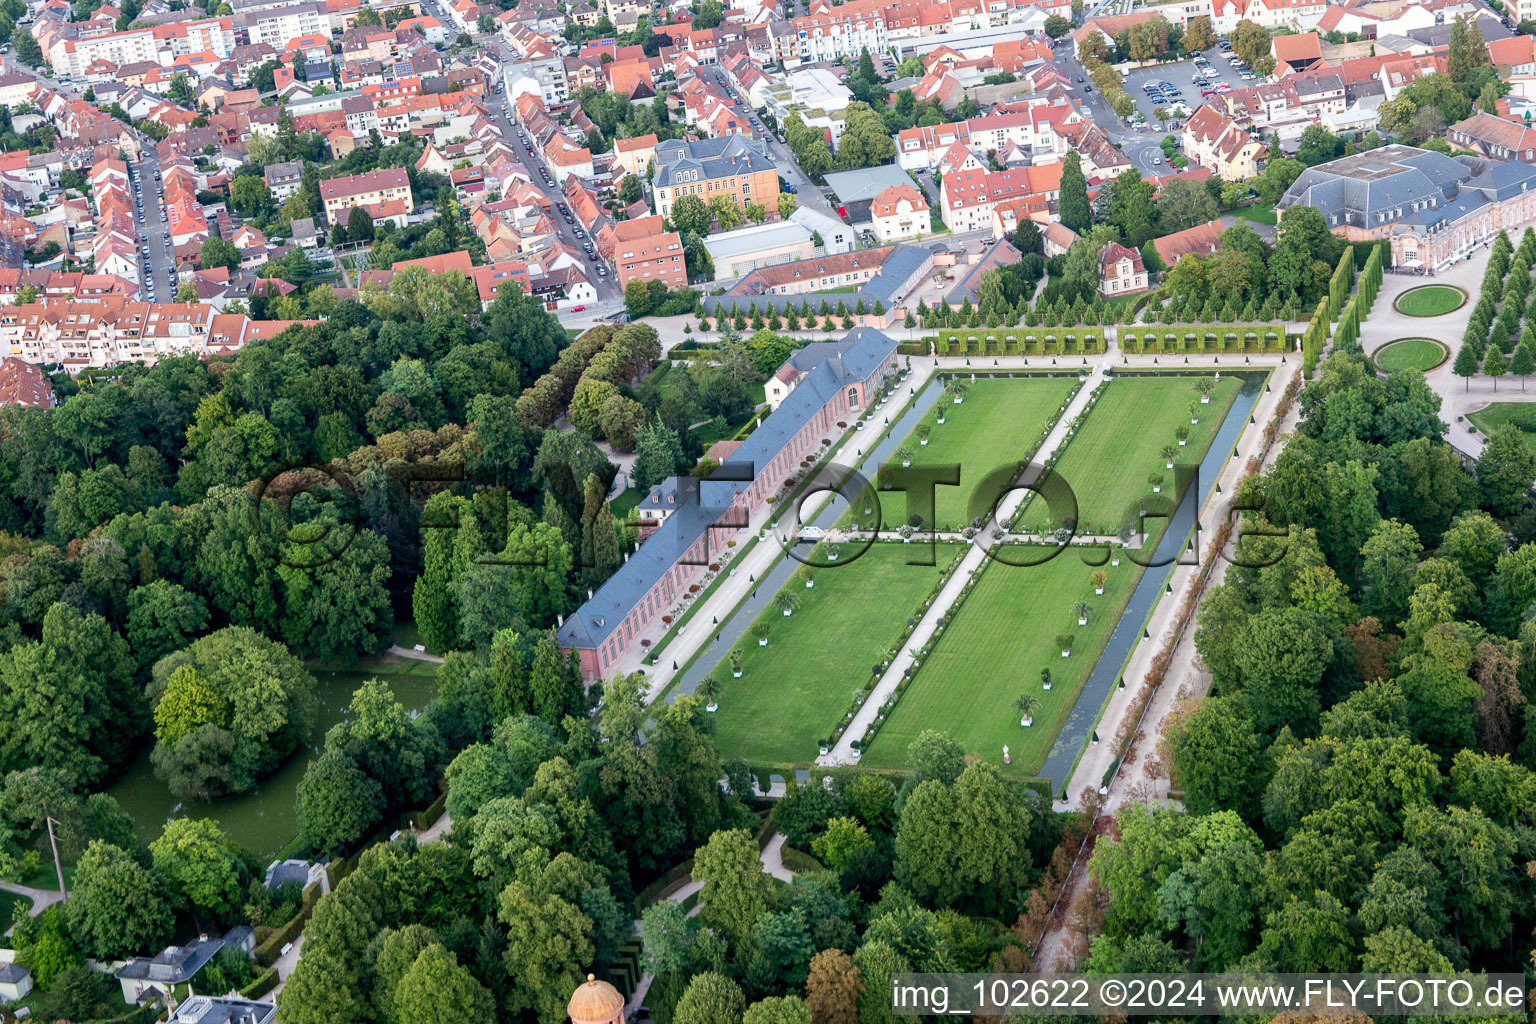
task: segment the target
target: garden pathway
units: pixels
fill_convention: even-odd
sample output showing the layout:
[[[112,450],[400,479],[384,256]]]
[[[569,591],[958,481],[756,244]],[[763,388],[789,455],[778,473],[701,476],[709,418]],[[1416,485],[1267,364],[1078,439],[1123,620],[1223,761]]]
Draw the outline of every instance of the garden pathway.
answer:
[[[782,849],[786,842],[784,834],[776,832],[760,853],[761,869],[774,878],[787,883],[793,880],[795,874],[785,867],[782,860]],[[641,978],[626,1005],[626,1020],[643,1004],[653,978],[648,972]],[[690,881],[665,897],[680,904],[700,892],[703,883]],[[687,917],[696,917],[700,909],[696,902],[688,911]],[[639,936],[640,922],[636,919],[634,935]]]
[[[1493,402],[1536,402],[1536,388],[1522,393],[1519,379],[1507,376],[1501,384],[1481,373],[1468,379],[1455,376],[1452,367],[1480,292],[1491,250],[1483,246],[1470,258],[1432,277],[1387,274],[1371,311],[1361,330],[1360,343],[1369,355],[1394,340],[1411,337],[1427,337],[1446,344],[1452,357],[1425,374],[1426,382],[1441,398],[1440,418],[1449,426],[1446,439],[1455,449],[1474,457],[1481,454],[1485,436],[1471,431],[1465,416]],[[1457,286],[1468,292],[1468,301],[1455,311],[1432,317],[1413,317],[1397,312],[1393,304],[1398,296],[1413,288],[1431,284]]]
[[[388,649],[387,654],[441,665],[445,660],[440,656],[434,655],[422,651],[397,645],[393,645]]]
[[[985,567],[990,539],[978,536],[921,620],[896,657],[862,704],[834,747],[816,761],[822,766],[855,763],[852,742],[862,740],[884,704],[895,691],[913,660],[912,652],[930,644],[938,624],[958,598],[966,583]],[[1065,442],[1068,429],[1091,401],[1093,391],[1104,379],[1102,367],[1093,367],[1087,380],[1074,396],[1038,450],[1042,453],[1056,452]],[[1005,498],[997,517],[1000,522],[1009,522],[1032,492],[1017,488]],[[1032,464],[1025,474],[1025,483],[1032,482],[1039,472],[1038,464]]]
[[[0,881],[0,888],[10,893],[28,898],[32,901],[31,916],[38,916],[48,907],[64,899],[64,894],[56,890],[39,889],[25,886],[10,882]],[[12,933],[8,926],[4,934],[8,936]]]
[[[302,932],[294,940],[287,952],[281,955],[274,964],[279,976],[279,982],[273,989],[270,995],[274,1001],[283,990],[289,977],[291,976],[299,961],[305,937]]]
[[[1102,820],[1129,804],[1169,800],[1169,779],[1157,749],[1170,713],[1184,700],[1206,694],[1211,678],[1199,659],[1193,641],[1194,617],[1177,639],[1163,685],[1153,693],[1131,747],[1109,785],[1099,812]],[[1175,566],[1170,581],[1172,592],[1160,600],[1146,626],[1151,639],[1138,645],[1124,671],[1126,679],[1143,679],[1168,640],[1190,588],[1197,584],[1197,566]],[[1057,907],[1035,952],[1036,970],[1069,970],[1078,944],[1068,922],[1072,895],[1081,887],[1087,873],[1086,846],[1065,884]],[[1299,371],[1299,363],[1291,362],[1272,377],[1270,392],[1261,396],[1252,413],[1256,424],[1244,431],[1238,442],[1239,458],[1229,460],[1218,480],[1224,494],[1234,494],[1249,457],[1257,453],[1263,443],[1263,427],[1273,418],[1288,383]],[[1119,750],[1113,741],[1088,746],[1067,783],[1065,800],[1058,804],[1059,809],[1080,810],[1088,792],[1099,789]],[[1127,715],[1136,710],[1134,700],[1140,686],[1113,690],[1096,731],[1107,738],[1118,736]],[[1294,430],[1300,413],[1296,403],[1281,425],[1281,438],[1269,454],[1271,461],[1283,447],[1284,435]],[[1213,566],[1205,587],[1223,582],[1228,563],[1223,557]],[[1209,503],[1201,516],[1202,522],[1216,522]],[[1223,501],[1214,491],[1208,500]]]
[[[612,671],[621,674],[642,670],[649,676],[649,700],[654,701],[718,631],[715,622],[725,623],[757,586],[785,556],[778,541],[771,536],[728,564],[729,574],[693,612],[687,629],[678,633],[664,648],[654,667],[642,664],[646,652],[637,643]],[[873,446],[869,434],[849,431],[840,438],[833,434],[835,452],[827,466],[849,470],[864,461],[864,450]],[[905,383],[910,393],[899,397],[905,400],[921,392],[934,371],[935,359],[913,358],[911,375]],[[742,545],[758,533],[781,506],[765,504],[752,513],[748,526],[735,535]],[[821,493],[806,500],[801,511],[802,520],[809,521],[824,504],[835,499],[832,493]],[[657,622],[643,636],[663,634],[668,627]]]

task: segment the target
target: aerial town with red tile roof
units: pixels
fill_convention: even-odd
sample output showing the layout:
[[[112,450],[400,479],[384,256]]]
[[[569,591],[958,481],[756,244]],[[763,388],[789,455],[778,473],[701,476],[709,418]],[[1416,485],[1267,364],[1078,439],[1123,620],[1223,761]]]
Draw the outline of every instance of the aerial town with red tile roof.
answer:
[[[1529,969],[1536,786],[1536,387],[1536,0],[82,0],[0,0],[0,870],[14,926],[0,953],[0,1018],[182,1024],[810,1024],[1006,1014],[992,987],[906,986],[916,973],[985,980],[1251,972],[1498,980]],[[1317,1005],[1282,994],[1265,1024],[1309,1020]],[[1346,1001],[1353,1020],[1424,1009]]]

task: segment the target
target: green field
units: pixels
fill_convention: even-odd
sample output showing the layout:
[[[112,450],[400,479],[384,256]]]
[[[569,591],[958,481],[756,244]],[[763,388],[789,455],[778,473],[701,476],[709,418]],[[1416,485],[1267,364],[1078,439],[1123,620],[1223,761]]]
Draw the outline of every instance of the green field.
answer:
[[[907,617],[912,616],[961,546],[940,544],[935,549],[933,567],[906,564],[923,552],[915,544],[879,543],[846,565],[815,570],[813,589],[794,579],[785,585],[801,596],[801,605],[790,618],[768,609],[759,618],[770,626],[769,645],[761,648],[750,634],[742,638],[743,678],[733,679],[728,656],[711,673],[724,685],[715,719],[717,746],[723,757],[738,756],[757,761],[783,762],[815,759],[818,739],[827,736],[850,706],[853,690],[867,686],[885,650],[898,644]]]
[[[922,447],[916,428],[902,443],[913,451],[913,466],[954,464],[960,466],[960,485],[935,487],[934,522],[942,532],[962,530],[979,511],[969,507],[972,500],[979,500],[974,488],[995,470],[1015,466],[1039,446],[1046,428],[1077,385],[1073,378],[977,378],[961,406],[942,396],[918,425],[930,428],[929,444]],[[905,522],[909,513],[906,494],[894,491],[881,494],[881,513],[885,529],[895,529]],[[941,425],[936,420],[941,412],[947,421]]]
[[[1426,372],[1440,365],[1450,355],[1445,346],[1437,341],[1425,338],[1406,338],[1390,342],[1377,351],[1373,357],[1378,367],[1383,371],[1389,373],[1410,369]]]
[[[1528,445],[1536,453],[1536,404],[1516,402],[1497,402],[1489,405],[1467,417],[1478,430],[1487,435],[1497,428],[1507,423],[1512,423],[1521,430]]]
[[[1193,376],[1119,377],[1109,383],[1055,468],[1074,491],[1078,507],[1078,534],[1112,535],[1128,517],[1133,518],[1136,500],[1151,494],[1148,476],[1154,472],[1164,475],[1163,494],[1172,496],[1173,471],[1167,470],[1159,451],[1166,445],[1177,445],[1175,430],[1182,425],[1191,431],[1186,446],[1178,449],[1175,465],[1196,463],[1202,458],[1242,383],[1231,374],[1218,380],[1207,405],[1200,405]],[[1023,527],[1037,532],[1049,524],[1049,510],[1042,500],[1032,500],[1023,518]],[[1189,424],[1189,402],[1196,402],[1199,424]]]
[[[1103,595],[1093,594],[1091,571],[1075,550],[1065,549],[1049,562],[1035,566],[988,565],[977,585],[934,646],[929,657],[862,759],[862,763],[882,767],[904,767],[909,744],[926,728],[946,732],[970,753],[1002,766],[1002,745],[1008,743],[1012,760],[1006,771],[1027,776],[1037,774],[1143,570],[1127,558],[1118,567],[1102,566],[1109,578]],[[1011,704],[1023,692],[1042,699],[1030,728],[1021,727]],[[1080,600],[1093,607],[1087,626],[1079,627],[1070,609]],[[1074,634],[1071,658],[1063,659],[1054,638],[1061,633]],[[1054,678],[1051,692],[1043,691],[1039,670],[1049,667]]]
[[[1255,203],[1250,205],[1234,208],[1226,212],[1231,215],[1248,220],[1255,223],[1275,225],[1279,222],[1272,204]]]
[[[1460,308],[1467,300],[1465,292],[1456,287],[1444,285],[1426,285],[1410,289],[1398,296],[1394,303],[1395,310],[1405,315],[1419,317],[1430,317],[1442,315]]]

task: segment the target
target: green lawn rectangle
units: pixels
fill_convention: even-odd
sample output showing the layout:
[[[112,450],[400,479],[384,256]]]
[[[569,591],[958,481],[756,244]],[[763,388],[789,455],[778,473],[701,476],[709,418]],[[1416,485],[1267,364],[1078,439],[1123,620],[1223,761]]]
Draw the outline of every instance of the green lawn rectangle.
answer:
[[[1002,745],[1010,745],[1011,764],[1004,770],[1029,777],[1038,773],[1143,571],[1127,557],[1118,567],[1102,566],[1109,579],[1103,595],[1094,595],[1091,579],[1092,567],[1084,564],[1077,549],[1066,548],[1048,562],[1034,566],[989,565],[965,603],[933,645],[928,658],[861,760],[875,767],[901,767],[906,765],[907,747],[925,728],[945,732],[971,753],[1002,767]],[[1042,700],[1031,727],[1023,728],[1011,703],[1024,692]],[[1092,606],[1087,626],[1079,627],[1070,609],[1080,600]],[[1063,659],[1055,638],[1060,633],[1074,634],[1071,657]],[[1052,670],[1052,690],[1044,692],[1040,676],[1042,667]]]
[[[1486,436],[1502,425],[1513,422],[1522,432],[1527,444],[1536,453],[1536,407],[1529,403],[1517,402],[1496,402],[1468,415],[1467,419]]]
[[[1054,468],[1073,490],[1078,508],[1078,533],[1112,535],[1127,517],[1133,518],[1137,500],[1153,493],[1147,477],[1155,472],[1165,477],[1162,494],[1172,496],[1173,475],[1159,453],[1166,444],[1177,447],[1175,466],[1199,463],[1242,384],[1236,376],[1226,375],[1216,382],[1208,404],[1201,405],[1193,376],[1123,376],[1112,379]],[[1051,522],[1047,505],[1037,498],[1026,509],[1022,526],[1036,532]],[[1175,431],[1182,425],[1191,431],[1185,447],[1178,447]],[[1190,424],[1189,403],[1195,402],[1198,424]]]
[[[1279,222],[1272,204],[1256,203],[1245,206],[1234,208],[1228,211],[1231,215],[1261,224],[1275,225]]]
[[[977,499],[985,506],[996,494],[981,498],[976,488],[996,470],[1010,468],[1027,459],[1040,444],[1046,428],[1078,385],[1073,377],[1008,378],[978,377],[960,406],[943,396],[918,424],[931,430],[928,446],[921,445],[916,426],[901,444],[913,453],[913,467],[959,465],[960,485],[935,487],[934,522],[943,533],[962,530],[980,510],[972,506]],[[905,492],[880,492],[880,510],[885,530],[893,530],[905,523],[910,512]],[[869,517],[860,516],[864,508],[855,506],[853,520],[868,525]],[[942,426],[936,422],[941,413],[946,418]]]
[[[906,564],[924,555],[927,547],[890,542],[873,544],[863,555],[838,566],[816,569],[812,589],[793,579],[785,584],[801,597],[801,605],[790,618],[769,609],[758,618],[771,628],[768,647],[760,647],[750,633],[741,640],[743,678],[733,679],[728,656],[711,672],[724,686],[714,718],[717,746],[723,757],[740,756],[755,761],[788,762],[815,759],[818,739],[828,736],[849,707],[853,691],[868,685],[885,650],[898,644],[908,617],[913,616],[961,547],[953,544],[936,545],[933,566]]]

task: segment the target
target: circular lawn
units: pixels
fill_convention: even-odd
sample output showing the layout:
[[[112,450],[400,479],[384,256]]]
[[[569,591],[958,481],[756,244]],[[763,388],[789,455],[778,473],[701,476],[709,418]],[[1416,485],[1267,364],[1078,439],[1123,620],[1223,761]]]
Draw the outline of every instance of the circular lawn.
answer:
[[[1467,300],[1466,293],[1457,287],[1445,285],[1426,285],[1410,289],[1398,296],[1394,303],[1394,310],[1405,315],[1419,317],[1430,317],[1442,315],[1460,308]]]
[[[1406,370],[1430,371],[1442,363],[1450,356],[1447,348],[1439,342],[1429,338],[1406,338],[1390,342],[1374,353],[1373,359],[1383,372],[1389,373]]]

